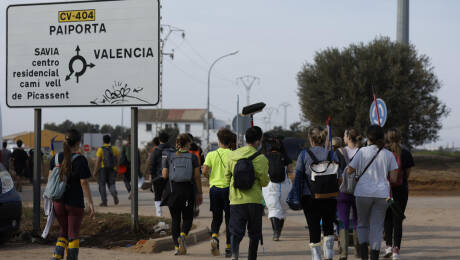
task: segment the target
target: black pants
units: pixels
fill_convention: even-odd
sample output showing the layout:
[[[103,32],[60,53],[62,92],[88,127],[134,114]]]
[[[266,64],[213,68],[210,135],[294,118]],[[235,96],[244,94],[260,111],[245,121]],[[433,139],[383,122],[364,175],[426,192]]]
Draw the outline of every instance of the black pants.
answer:
[[[154,196],[154,200],[156,201],[160,201],[162,200],[162,196],[165,186],[167,182],[165,179],[161,178],[159,178],[153,182]]]
[[[249,238],[253,241],[260,241],[262,234],[262,220],[263,206],[260,204],[248,203],[250,204],[230,205],[230,218],[229,225],[232,238],[232,242],[239,244],[245,235],[246,227],[247,226]],[[232,243],[232,247],[234,246]]]
[[[309,230],[310,239],[310,243],[319,243],[321,240],[321,219],[322,221],[322,228],[325,236],[333,235],[334,233],[333,224],[336,219],[336,207],[337,203],[335,198],[333,199],[315,199],[310,196],[304,196],[302,199],[302,205],[307,222]]]
[[[194,209],[195,199],[190,197],[190,194],[193,194],[193,192],[183,192],[185,193],[174,197],[174,202],[168,206],[172,220],[172,224],[171,231],[174,244],[178,247],[178,239],[181,232],[188,234],[192,226],[194,214]]]
[[[131,190],[131,172],[130,168],[127,168],[127,170],[123,175],[123,180],[126,188],[129,194]],[[126,167],[131,167],[129,166],[128,166]]]
[[[399,248],[401,247],[402,233],[402,229],[403,219],[395,215],[389,207],[386,213],[384,226],[385,240],[387,246],[394,246]],[[399,188],[400,187],[392,189],[393,198],[395,203],[399,203],[398,204],[404,214],[407,204],[408,200],[408,193],[403,187]]]
[[[219,234],[220,227],[223,221],[224,214],[225,212],[226,236],[226,244],[230,244],[230,235],[231,235],[229,227],[230,216],[229,193],[229,188],[220,188],[213,186],[210,190],[210,209],[213,216],[211,226],[211,232],[214,234]]]

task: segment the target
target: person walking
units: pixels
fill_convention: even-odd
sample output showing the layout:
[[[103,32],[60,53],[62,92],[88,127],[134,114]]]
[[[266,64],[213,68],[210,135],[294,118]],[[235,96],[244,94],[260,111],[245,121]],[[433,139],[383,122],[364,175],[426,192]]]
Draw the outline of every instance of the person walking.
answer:
[[[160,144],[153,150],[149,159],[149,167],[148,167],[150,175],[149,176],[150,182],[153,186],[156,216],[162,217],[162,211],[161,207],[162,201],[162,196],[166,182],[162,175],[162,168],[163,170],[162,160],[166,158],[167,154],[176,151],[168,144],[169,138],[169,134],[165,131],[161,131],[158,136]]]
[[[163,199],[162,205],[168,206],[172,220],[172,226],[171,231],[173,240],[175,247],[175,255],[185,255],[187,252],[185,240],[192,226],[194,215],[194,207],[195,203],[201,204],[203,199],[202,194],[200,167],[196,156],[188,152],[192,142],[187,134],[180,134],[176,140],[176,146],[177,152],[170,152],[163,161],[162,177],[169,182],[165,188],[165,195]]]
[[[29,158],[27,154],[24,150],[22,146],[23,146],[23,141],[19,138],[16,143],[17,144],[17,148],[15,148],[11,156],[11,158],[13,162],[13,166],[16,178],[15,182],[17,187],[16,188],[17,191],[22,192],[22,184],[23,180],[27,177],[28,172],[28,168],[27,167]]]
[[[125,142],[126,142],[122,147],[122,149],[119,161],[119,170],[121,173],[121,168],[124,168],[125,172],[123,174],[123,181],[129,195],[128,199],[131,199],[131,137],[132,136],[128,135]],[[140,166],[141,162],[140,153],[138,150],[138,165]],[[140,168],[138,170],[138,178],[142,178],[142,174]]]
[[[353,237],[353,243],[355,250],[355,256],[359,258],[359,242],[356,230],[357,226],[357,210],[354,195],[340,192],[337,198],[337,211],[340,222],[339,229],[339,235],[340,253],[339,260],[346,260],[348,256],[349,236],[350,226],[352,227]],[[349,128],[345,131],[343,140],[346,146],[343,148],[337,148],[338,154],[343,156],[345,162],[345,166],[347,166],[353,158],[361,146],[362,138],[358,131],[354,128]],[[352,213],[352,223],[350,223],[350,213]],[[341,182],[342,178],[338,181]]]
[[[210,204],[210,210],[212,213],[211,234],[212,232],[211,245],[211,252],[215,257],[220,255],[219,247],[220,247],[219,238],[219,232],[225,212],[226,238],[225,257],[231,257],[231,242],[229,225],[230,215],[229,184],[226,182],[225,175],[228,165],[228,154],[232,151],[228,148],[232,141],[233,133],[229,130],[225,128],[219,130],[217,134],[218,140],[218,149],[207,154],[202,168],[202,172],[205,177],[209,179],[209,184],[210,188],[209,192]]]
[[[116,186],[115,182],[117,167],[119,164],[119,153],[117,148],[111,145],[111,139],[109,135],[103,135],[103,146],[98,149],[96,153],[97,159],[93,174],[98,180],[99,190],[102,202],[100,204],[101,207],[107,207],[107,197],[106,184],[114,200],[114,204],[118,206],[119,200],[117,194]]]
[[[60,167],[59,175],[61,180],[66,179],[67,185],[62,198],[53,202],[54,212],[59,224],[59,236],[53,253],[52,260],[58,260],[63,259],[66,251],[68,260],[77,260],[79,252],[79,234],[84,212],[84,197],[86,197],[89,207],[89,217],[94,219],[94,206],[87,178],[91,178],[91,174],[86,157],[80,154],[81,135],[78,131],[72,129],[67,132],[64,143],[64,151],[56,155],[60,164],[56,165],[56,159],[54,156],[50,161],[50,177],[52,170],[56,167]]]
[[[389,150],[394,153],[399,168],[397,173],[402,175],[402,181],[399,183],[395,183],[391,185],[392,196],[394,201],[399,207],[404,215],[408,200],[408,179],[410,175],[412,166],[415,166],[412,155],[409,150],[402,147],[402,137],[400,131],[396,129],[391,129],[387,131],[386,138]],[[403,219],[392,211],[391,209],[387,209],[385,220],[384,229],[386,245],[384,257],[392,257],[392,259],[400,259],[400,252],[402,236],[402,229]]]
[[[2,144],[1,157],[1,161],[4,166],[7,170],[8,171],[10,171],[10,165],[11,155],[12,155],[10,150],[8,149],[7,148],[8,143],[5,141],[4,140]]]
[[[192,144],[191,142],[189,153],[194,154],[198,159],[198,160],[200,167],[203,165],[204,161],[204,157],[203,152],[201,148],[195,141],[195,139],[192,134],[188,133],[187,134],[192,141]],[[198,217],[200,212],[198,203],[196,203],[195,206],[194,213],[194,217]]]
[[[355,188],[354,195],[356,199],[356,203],[358,219],[358,237],[360,244],[360,253],[362,259],[368,259],[369,255],[369,245],[371,250],[370,254],[372,260],[379,258],[384,221],[387,208],[387,199],[390,198],[390,182],[387,180],[390,175],[391,182],[395,182],[397,178],[397,172],[398,166],[395,158],[392,152],[384,148],[385,141],[383,128],[373,125],[368,127],[367,134],[368,146],[361,148],[356,154],[347,168],[346,173],[351,174],[355,173],[360,176]]]
[[[264,135],[262,149],[263,153],[268,160],[269,164],[269,169],[268,171],[270,179],[268,186],[262,188],[263,195],[268,209],[268,217],[271,221],[273,232],[273,241],[279,241],[287,214],[288,206],[286,202],[287,197],[292,185],[291,181],[288,177],[289,168],[291,161],[285,152],[283,145],[280,138],[265,134]]]
[[[255,126],[248,129],[245,134],[246,141],[247,145],[229,153],[228,158],[229,162],[226,174],[226,182],[230,187],[230,219],[229,223],[231,235],[231,241],[232,255],[234,260],[239,259],[239,249],[240,243],[244,236],[247,227],[250,241],[249,246],[248,259],[251,260],[257,259],[258,245],[262,237],[262,224],[263,204],[262,187],[267,186],[269,182],[268,169],[268,161],[265,156],[258,151],[257,149],[262,142],[263,132],[259,127]]]
[[[328,134],[321,126],[311,127],[308,131],[308,138],[311,146],[307,151],[300,154],[297,160],[297,164],[295,169],[296,175],[306,175],[302,178],[306,180],[306,184],[304,189],[301,203],[306,219],[308,225],[310,240],[310,246],[313,260],[318,260],[322,259],[321,232],[321,226],[324,234],[323,247],[324,259],[333,259],[334,251],[334,223],[336,219],[336,208],[337,202],[335,196],[327,197],[319,199],[315,198],[311,190],[311,176],[312,174],[310,166],[315,160],[312,155],[319,161],[324,161],[328,158],[330,151],[324,148],[326,139]],[[335,154],[332,159],[337,161]]]

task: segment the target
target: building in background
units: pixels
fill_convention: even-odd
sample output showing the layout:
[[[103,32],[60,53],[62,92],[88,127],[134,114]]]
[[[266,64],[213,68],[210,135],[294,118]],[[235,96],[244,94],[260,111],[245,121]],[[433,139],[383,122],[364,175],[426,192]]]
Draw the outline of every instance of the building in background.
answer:
[[[140,148],[145,147],[162,129],[175,128],[179,129],[179,133],[189,133],[202,141],[202,147],[204,148],[208,145],[205,143],[206,137],[206,109],[139,109],[138,116],[139,125],[138,126],[139,135],[138,139]],[[210,143],[217,143],[216,133],[218,129],[229,126],[224,121],[215,119],[211,112],[210,119]]]
[[[42,132],[41,141],[42,139],[42,152],[49,153],[51,149],[51,141],[54,137],[54,144],[55,152],[59,152],[63,151],[63,143],[65,139],[65,134],[50,130],[44,129]],[[26,149],[34,148],[34,132],[21,132],[11,135],[5,136],[1,139],[8,141],[8,148],[12,148],[16,147],[16,141],[20,139],[22,140]]]

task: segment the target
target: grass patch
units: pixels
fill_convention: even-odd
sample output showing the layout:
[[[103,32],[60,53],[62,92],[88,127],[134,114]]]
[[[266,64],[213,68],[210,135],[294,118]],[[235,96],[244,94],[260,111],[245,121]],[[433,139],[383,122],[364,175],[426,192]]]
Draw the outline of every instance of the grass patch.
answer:
[[[139,232],[134,234],[131,230],[131,214],[96,213],[96,219],[89,219],[87,212],[85,213],[80,232],[81,246],[89,247],[108,248],[135,244],[138,240],[147,240],[151,238],[157,238],[171,235],[169,230],[160,234],[153,231],[153,227],[161,221],[166,222],[170,227],[172,222],[168,219],[153,217],[139,216]],[[20,231],[20,235],[16,237],[15,242],[30,242],[33,232],[33,209],[28,207],[23,207],[22,216],[22,221]],[[47,239],[40,242],[53,244],[59,235],[59,226],[57,220],[55,220],[47,238]],[[44,214],[42,209],[41,214],[41,230],[45,228],[47,218]]]
[[[429,151],[431,150],[414,150],[414,156],[442,156],[449,157],[453,159],[460,159],[460,152],[447,151],[439,150]]]

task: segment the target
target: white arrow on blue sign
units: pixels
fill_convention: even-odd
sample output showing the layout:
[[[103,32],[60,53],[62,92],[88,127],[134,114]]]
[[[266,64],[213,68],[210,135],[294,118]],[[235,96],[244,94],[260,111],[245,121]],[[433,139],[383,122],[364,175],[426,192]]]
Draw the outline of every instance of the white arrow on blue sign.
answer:
[[[388,111],[385,103],[382,99],[378,98],[377,101],[378,108],[380,121],[380,126],[382,126],[383,127],[387,121],[388,117]],[[376,107],[375,106],[375,102],[372,102],[370,109],[370,119],[371,125],[379,125]]]

